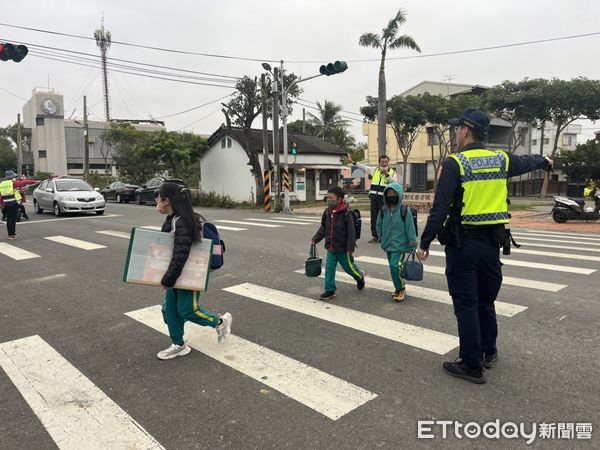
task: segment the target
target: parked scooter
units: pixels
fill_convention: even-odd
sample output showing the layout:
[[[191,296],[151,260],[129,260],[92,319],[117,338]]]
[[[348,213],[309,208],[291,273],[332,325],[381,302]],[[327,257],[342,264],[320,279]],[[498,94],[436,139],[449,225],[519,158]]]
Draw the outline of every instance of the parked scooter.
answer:
[[[567,197],[557,196],[554,197],[554,206],[552,210],[552,216],[554,221],[558,223],[564,223],[570,220],[576,220],[595,221],[600,219],[600,188],[597,187],[594,195],[595,207],[586,207],[584,200],[574,200]]]

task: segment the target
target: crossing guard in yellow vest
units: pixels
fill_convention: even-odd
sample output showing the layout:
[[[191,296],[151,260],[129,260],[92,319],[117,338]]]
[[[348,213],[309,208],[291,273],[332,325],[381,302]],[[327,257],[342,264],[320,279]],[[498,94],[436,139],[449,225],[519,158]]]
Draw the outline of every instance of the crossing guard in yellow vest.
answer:
[[[5,172],[5,178],[0,183],[0,195],[2,199],[2,205],[5,212],[6,212],[8,237],[10,239],[16,239],[16,227],[19,205],[20,194],[15,189],[12,182],[19,177],[12,169]]]
[[[507,182],[509,178],[540,169],[551,168],[552,160],[538,155],[516,156],[505,152],[488,150],[483,143],[488,135],[490,120],[483,112],[475,109],[467,109],[460,118],[450,120],[449,124],[455,127],[456,139],[459,152],[444,160],[432,208],[422,235],[418,255],[423,260],[427,259],[431,242],[437,237],[445,245],[447,282],[457,320],[460,345],[459,358],[453,362],[445,362],[442,367],[447,374],[476,383],[486,382],[485,370],[493,367],[498,360],[496,342],[498,330],[494,303],[502,284],[502,276],[499,252],[506,239],[505,225],[509,222]]]

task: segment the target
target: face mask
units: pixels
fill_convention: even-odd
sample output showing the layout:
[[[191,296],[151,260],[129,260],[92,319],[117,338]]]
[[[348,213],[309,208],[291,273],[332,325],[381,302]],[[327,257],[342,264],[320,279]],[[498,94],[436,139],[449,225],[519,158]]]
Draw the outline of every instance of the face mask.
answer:
[[[398,204],[399,200],[399,197],[394,195],[395,196],[386,196],[385,198],[385,202],[390,205],[394,205]]]
[[[337,201],[333,200],[327,200],[327,206],[332,209],[335,209],[337,205]]]

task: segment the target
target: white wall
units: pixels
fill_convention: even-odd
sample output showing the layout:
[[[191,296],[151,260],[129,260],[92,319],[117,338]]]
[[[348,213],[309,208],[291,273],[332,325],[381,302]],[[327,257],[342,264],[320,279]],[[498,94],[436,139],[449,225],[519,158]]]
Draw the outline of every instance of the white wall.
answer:
[[[237,201],[252,201],[251,190],[255,190],[254,178],[251,174],[247,156],[244,150],[235,140],[231,139],[231,147],[221,148],[221,140],[212,146],[203,156],[201,162],[201,189],[206,192],[213,191],[219,194],[228,194],[233,199]]]

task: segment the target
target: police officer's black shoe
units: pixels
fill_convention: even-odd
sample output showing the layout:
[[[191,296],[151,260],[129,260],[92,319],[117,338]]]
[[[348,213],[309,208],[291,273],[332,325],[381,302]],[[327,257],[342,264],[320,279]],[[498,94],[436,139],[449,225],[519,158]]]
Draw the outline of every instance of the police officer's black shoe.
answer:
[[[465,365],[460,359],[454,362],[443,362],[443,369],[448,375],[466,380],[472,382],[476,384],[481,384],[486,382],[486,378],[484,373],[484,369],[482,368],[474,370]]]
[[[498,360],[498,357],[497,352],[493,354],[485,354],[484,352],[483,359],[483,365],[486,369],[490,369],[495,366]]]

